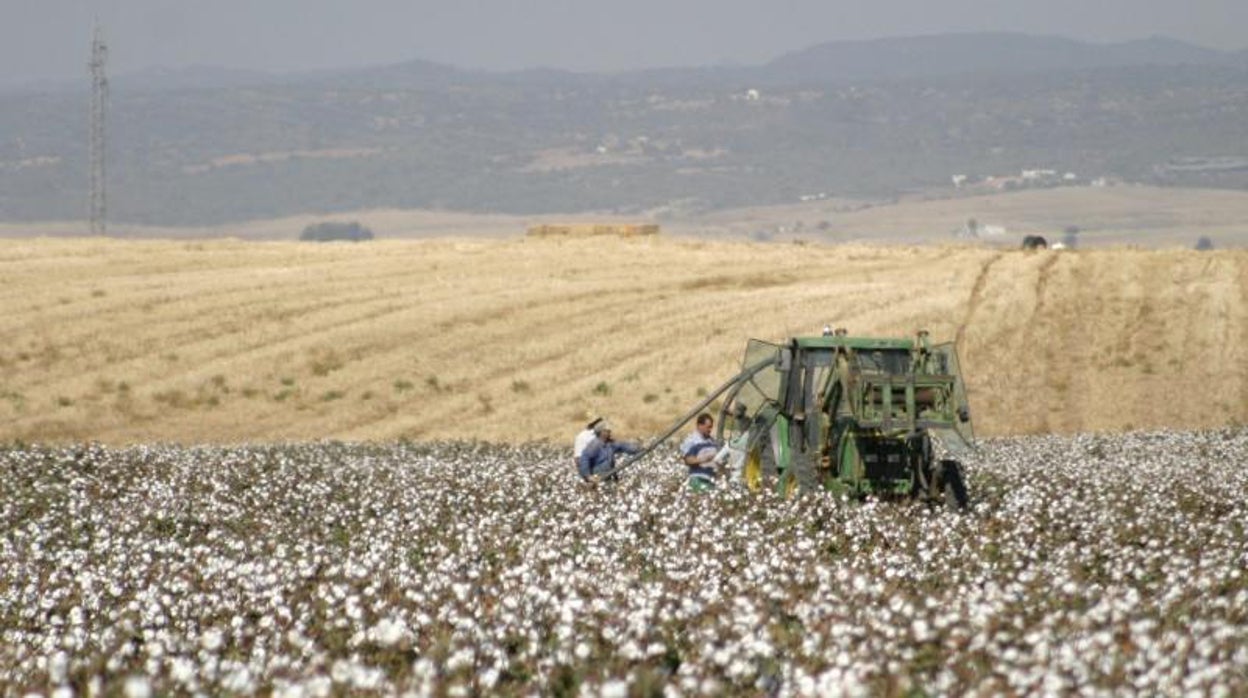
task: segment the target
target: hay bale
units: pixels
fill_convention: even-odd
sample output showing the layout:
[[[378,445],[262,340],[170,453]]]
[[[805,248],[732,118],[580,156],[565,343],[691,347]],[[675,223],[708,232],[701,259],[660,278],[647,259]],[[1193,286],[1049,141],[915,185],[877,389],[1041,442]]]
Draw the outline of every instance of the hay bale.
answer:
[[[604,236],[631,237],[657,235],[660,230],[659,224],[542,224],[531,226],[527,230],[527,235],[537,237],[581,237]]]

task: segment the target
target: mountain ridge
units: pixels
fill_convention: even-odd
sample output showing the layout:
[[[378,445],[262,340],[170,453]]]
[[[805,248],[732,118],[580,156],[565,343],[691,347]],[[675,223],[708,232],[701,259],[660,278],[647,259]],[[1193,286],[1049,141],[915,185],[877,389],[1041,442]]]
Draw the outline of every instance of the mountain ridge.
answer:
[[[783,53],[767,62],[753,65],[655,67],[608,72],[580,71],[540,66],[508,70],[469,69],[423,58],[370,66],[281,73],[203,65],[168,68],[150,68],[116,75],[114,84],[121,89],[215,89],[302,84],[350,85],[356,87],[426,89],[457,83],[512,83],[526,85],[651,83],[669,85],[703,81],[710,85],[753,82],[761,86],[865,80],[907,80],[970,74],[986,76],[1117,67],[1192,65],[1248,68],[1248,50],[1224,51],[1161,35],[1110,43],[1089,42],[1057,35],[1038,35],[1014,32],[964,32],[830,41]],[[69,80],[4,86],[9,92],[51,86],[70,87]]]
[[[1157,36],[1115,43],[1091,43],[1065,37],[1002,32],[977,32],[852,41],[828,42],[783,55],[766,64],[763,69],[772,79],[783,82],[802,81],[909,79],[969,74],[999,75],[1107,68],[1198,65],[1203,66],[1225,66],[1237,64],[1237,54],[1203,47],[1167,37]]]

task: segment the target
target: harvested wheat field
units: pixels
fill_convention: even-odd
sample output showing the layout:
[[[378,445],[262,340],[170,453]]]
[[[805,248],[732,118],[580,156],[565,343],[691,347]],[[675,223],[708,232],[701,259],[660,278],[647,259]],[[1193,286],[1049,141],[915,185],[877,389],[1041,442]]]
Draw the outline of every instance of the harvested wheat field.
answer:
[[[735,371],[746,339],[817,333],[828,322],[856,334],[907,334],[924,327],[936,338],[958,338],[979,434],[1003,434],[1212,427],[1248,421],[1248,253],[1120,250],[1023,252],[964,247],[889,247],[719,243],[654,238],[625,240],[442,240],[341,244],[11,239],[0,253],[0,440],[223,443],[325,439],[477,439],[508,442],[567,439],[588,415],[609,414],[622,435],[653,435]]]

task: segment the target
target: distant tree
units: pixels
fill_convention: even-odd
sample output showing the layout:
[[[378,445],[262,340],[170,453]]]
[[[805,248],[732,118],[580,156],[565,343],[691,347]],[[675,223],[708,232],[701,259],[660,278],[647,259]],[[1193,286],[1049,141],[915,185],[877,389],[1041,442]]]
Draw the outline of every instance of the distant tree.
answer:
[[[372,240],[374,236],[371,230],[355,221],[347,222],[334,222],[330,221],[307,225],[298,238],[303,241],[316,241],[321,242],[342,240],[355,242],[368,240]]]
[[[969,237],[978,237],[979,229],[979,224],[976,218],[969,218],[966,223],[966,232]]]
[[[1033,235],[1028,235],[1023,238],[1022,248],[1026,250],[1047,249],[1048,245],[1047,241],[1043,236]]]
[[[1195,250],[1204,251],[1214,250],[1214,242],[1207,236],[1201,236],[1197,241],[1194,247]]]

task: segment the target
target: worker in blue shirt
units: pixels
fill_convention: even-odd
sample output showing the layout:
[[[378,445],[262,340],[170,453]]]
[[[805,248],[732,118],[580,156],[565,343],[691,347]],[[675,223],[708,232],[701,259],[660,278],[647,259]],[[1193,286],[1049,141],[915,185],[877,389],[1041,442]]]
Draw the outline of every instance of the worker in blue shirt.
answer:
[[[716,478],[715,459],[722,446],[711,437],[714,421],[710,414],[702,413],[697,417],[695,429],[680,445],[680,453],[683,463],[687,466],[690,486],[697,492],[713,487]]]
[[[604,420],[594,426],[595,437],[581,454],[578,463],[578,470],[581,477],[588,482],[596,482],[601,476],[614,470],[616,453],[635,454],[641,449],[638,445],[627,442],[618,442],[613,439],[611,425]]]

